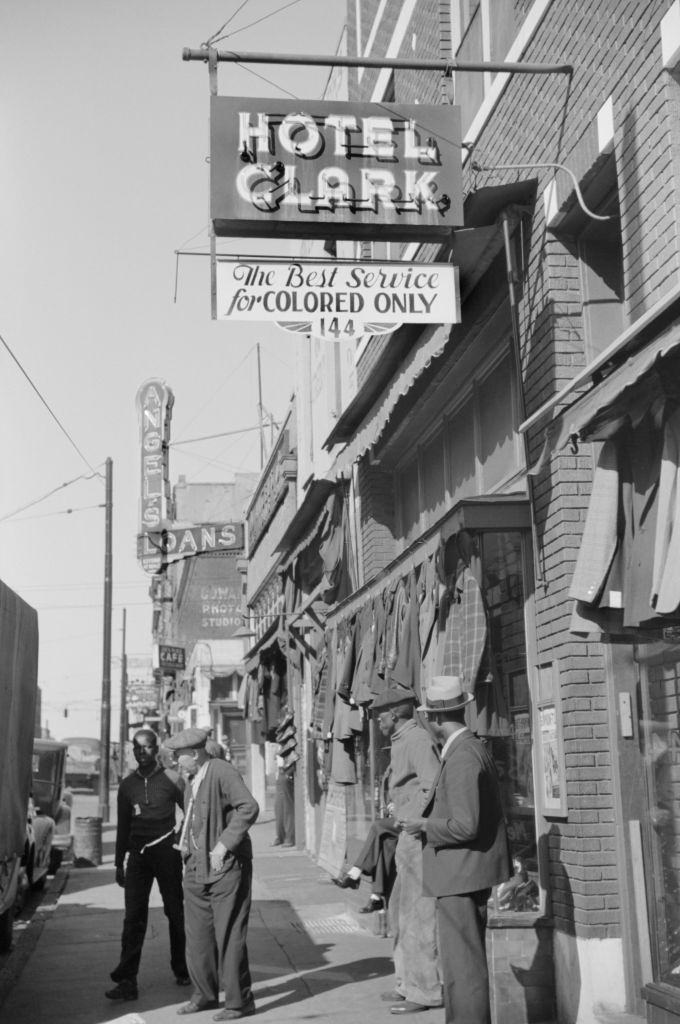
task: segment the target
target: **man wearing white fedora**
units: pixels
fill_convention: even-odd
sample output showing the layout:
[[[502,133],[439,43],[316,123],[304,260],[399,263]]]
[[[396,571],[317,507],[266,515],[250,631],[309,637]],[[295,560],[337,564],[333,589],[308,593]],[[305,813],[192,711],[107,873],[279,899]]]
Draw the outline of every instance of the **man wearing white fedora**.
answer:
[[[464,689],[458,676],[433,677],[423,705],[418,710],[426,713],[433,733],[442,744],[440,771],[421,817],[402,821],[402,827],[412,835],[423,835],[426,841],[423,853],[423,887],[426,894],[436,897],[440,944],[440,955],[447,1024],[490,1024],[489,984],[485,945],[487,903],[493,886],[509,879],[512,874],[509,847],[496,768],[484,743],[465,726],[465,708],[475,697]]]

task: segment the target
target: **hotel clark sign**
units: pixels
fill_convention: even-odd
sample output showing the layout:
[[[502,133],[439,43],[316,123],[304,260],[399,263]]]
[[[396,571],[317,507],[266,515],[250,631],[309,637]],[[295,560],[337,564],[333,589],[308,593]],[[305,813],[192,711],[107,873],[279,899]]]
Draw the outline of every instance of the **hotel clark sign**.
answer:
[[[463,224],[460,108],[449,105],[351,104],[347,103],[212,96],[211,101],[211,219],[217,236],[276,236],[298,238],[341,239],[424,240],[449,236],[454,228]]]
[[[287,330],[312,334],[324,338],[354,337],[367,333],[385,333],[402,323],[460,323],[458,268],[450,264],[402,263],[351,263],[312,261],[295,261],[231,260],[218,258],[216,267],[217,319],[274,321]]]

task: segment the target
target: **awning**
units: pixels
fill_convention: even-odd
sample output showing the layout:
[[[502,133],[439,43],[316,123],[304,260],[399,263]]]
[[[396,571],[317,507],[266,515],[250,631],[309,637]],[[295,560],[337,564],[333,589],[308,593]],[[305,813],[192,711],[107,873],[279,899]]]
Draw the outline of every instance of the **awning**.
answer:
[[[328,474],[328,479],[335,480],[347,475],[350,471],[352,464],[364,455],[380,439],[399,400],[408,393],[416,381],[427,369],[434,360],[442,354],[451,336],[453,328],[449,325],[433,325],[426,328],[400,368],[394,375],[388,387],[375,404],[354,437],[336,458]]]
[[[487,186],[471,192],[465,199],[464,210],[465,220],[464,227],[453,232],[451,261],[459,268],[461,303],[470,294],[503,247],[504,241],[501,214],[506,213],[517,224],[522,211],[533,203],[537,181],[532,179],[496,186]],[[404,394],[423,370],[418,361],[413,362],[414,347],[413,340],[420,330],[412,325],[404,325],[390,335],[374,367],[336,423],[323,445],[330,450],[335,445],[352,439],[394,378],[397,374],[401,382],[400,394]],[[451,325],[434,325],[420,334],[420,338],[441,331],[450,335]],[[424,247],[424,262],[436,258],[441,246]]]
[[[643,387],[643,380],[660,360],[680,348],[680,318],[668,327],[656,338],[627,359],[610,374],[553,419],[546,430],[546,444],[540,465],[548,452],[562,448],[573,435],[582,441],[606,439],[620,426],[630,409],[634,391]]]
[[[665,330],[676,322],[680,311],[680,284],[678,284],[644,314],[622,333],[563,388],[537,410],[519,426],[519,431],[523,433],[537,425],[551,413],[555,415],[555,420],[566,413],[555,414],[555,410],[571,402],[570,409],[574,408],[579,390],[591,384],[611,366],[621,364],[622,360],[645,347]],[[601,384],[597,384],[588,394],[592,394]],[[557,428],[551,427],[557,438]],[[601,383],[605,383],[610,379],[610,375]]]
[[[326,501],[335,488],[335,483],[327,479],[313,479],[309,487],[302,503],[296,511],[275,549],[275,553],[282,553],[285,557],[285,562],[280,568],[281,572],[298,555],[300,551],[310,543],[319,528],[325,509]]]

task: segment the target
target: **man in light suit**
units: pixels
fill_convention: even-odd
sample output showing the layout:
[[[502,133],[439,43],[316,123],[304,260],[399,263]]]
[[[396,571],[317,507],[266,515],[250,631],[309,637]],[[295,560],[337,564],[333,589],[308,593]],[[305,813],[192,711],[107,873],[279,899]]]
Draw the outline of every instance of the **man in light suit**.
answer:
[[[487,903],[493,886],[507,880],[513,873],[496,769],[487,748],[465,725],[465,707],[475,696],[463,690],[461,680],[455,676],[434,677],[420,710],[426,713],[433,733],[442,744],[440,772],[421,817],[402,821],[402,827],[412,835],[422,835],[425,840],[423,855],[423,887],[426,894],[436,897],[441,963],[447,1024],[490,1024],[489,984],[485,945]]]

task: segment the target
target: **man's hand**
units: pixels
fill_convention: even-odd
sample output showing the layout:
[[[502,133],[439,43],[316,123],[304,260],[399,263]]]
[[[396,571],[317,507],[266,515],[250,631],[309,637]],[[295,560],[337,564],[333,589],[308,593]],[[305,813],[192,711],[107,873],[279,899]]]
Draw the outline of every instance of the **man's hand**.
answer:
[[[210,860],[211,870],[217,872],[221,870],[228,851],[221,841],[218,842],[210,853]]]
[[[125,884],[125,867],[116,867],[115,872],[115,878],[117,885],[124,888]]]
[[[426,827],[426,819],[421,817],[420,818],[406,819],[401,819],[397,821],[397,827],[404,831],[410,835],[417,836],[424,832]]]

